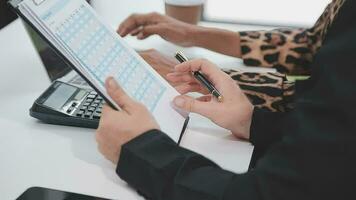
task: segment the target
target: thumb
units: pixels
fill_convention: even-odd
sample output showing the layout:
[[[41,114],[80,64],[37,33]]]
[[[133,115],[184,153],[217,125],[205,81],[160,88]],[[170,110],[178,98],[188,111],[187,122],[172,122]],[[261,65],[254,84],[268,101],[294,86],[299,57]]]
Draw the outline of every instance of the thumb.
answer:
[[[122,109],[128,112],[133,108],[134,100],[130,98],[122,88],[121,88],[113,77],[109,77],[106,81],[105,86],[109,95],[120,107]]]
[[[174,99],[174,105],[181,109],[185,111],[190,112],[196,113],[206,117],[209,117],[211,114],[211,104],[208,102],[203,102],[195,99],[189,96],[183,95],[179,96]]]

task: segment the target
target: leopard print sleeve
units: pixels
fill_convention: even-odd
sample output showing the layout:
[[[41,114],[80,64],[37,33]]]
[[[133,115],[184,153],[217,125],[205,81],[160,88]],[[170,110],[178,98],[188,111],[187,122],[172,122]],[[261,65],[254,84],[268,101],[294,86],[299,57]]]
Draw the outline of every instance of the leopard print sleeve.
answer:
[[[246,65],[251,66],[258,66],[276,68],[279,72],[294,75],[309,75],[311,71],[311,66],[310,66],[314,56],[321,46],[324,38],[330,26],[334,20],[340,8],[343,4],[345,0],[333,0],[327,7],[324,12],[314,26],[309,29],[279,29],[268,31],[258,31],[240,32],[240,40],[242,57]]]
[[[305,75],[310,73],[310,64],[314,53],[312,46],[320,39],[313,35],[309,34],[309,30],[305,29],[297,29],[293,30],[283,29],[276,29],[278,30],[266,31],[260,31],[240,32],[240,40],[242,56],[245,64],[249,66],[258,66],[276,68],[280,73],[295,74],[301,74]]]
[[[248,97],[253,105],[264,110],[274,112],[284,112],[289,111],[293,109],[294,91],[294,83],[286,81],[286,75],[278,73],[256,73],[244,72],[228,69],[223,69],[223,71],[229,75],[233,79],[234,79],[239,86]]]

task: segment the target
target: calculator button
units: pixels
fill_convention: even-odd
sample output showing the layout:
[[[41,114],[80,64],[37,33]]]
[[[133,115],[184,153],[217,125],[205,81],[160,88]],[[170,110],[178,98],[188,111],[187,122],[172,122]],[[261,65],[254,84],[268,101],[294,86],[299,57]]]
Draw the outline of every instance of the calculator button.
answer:
[[[100,119],[100,117],[101,115],[97,113],[94,113],[93,118],[94,119]]]
[[[98,95],[97,100],[103,100],[103,99],[100,95],[99,97]]]
[[[94,107],[90,107],[89,106],[88,111],[92,112],[95,111],[96,108]]]
[[[66,111],[69,115],[73,110],[73,108],[70,108]]]
[[[91,107],[98,107],[100,105],[95,103],[91,105],[93,106]]]
[[[84,116],[86,118],[90,118],[92,114],[92,112],[86,112]]]
[[[94,102],[95,104],[99,104],[101,101],[96,99]]]
[[[84,106],[90,106],[88,105],[92,104],[87,102],[82,105]]]
[[[84,112],[85,111],[80,111],[75,115],[79,117],[83,116]]]
[[[83,106],[79,109],[82,111],[85,111],[87,108],[87,106]]]
[[[87,99],[94,99],[96,96],[97,95],[91,94],[87,96]]]
[[[73,104],[72,102],[72,107],[76,107],[78,105],[75,101]]]
[[[90,94],[91,95],[95,95],[98,94],[94,91],[91,91]]]
[[[93,101],[93,99],[86,99],[85,103],[92,103]]]

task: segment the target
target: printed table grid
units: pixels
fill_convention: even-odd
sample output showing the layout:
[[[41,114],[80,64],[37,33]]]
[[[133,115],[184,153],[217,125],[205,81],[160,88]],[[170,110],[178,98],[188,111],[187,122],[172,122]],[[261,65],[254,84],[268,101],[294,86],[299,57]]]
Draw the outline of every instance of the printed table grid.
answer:
[[[144,67],[136,58],[128,53],[123,45],[113,37],[107,28],[98,21],[92,12],[84,6],[82,6],[68,19],[59,27],[57,36],[72,50],[74,54],[94,77],[103,85],[107,76],[114,76],[127,93],[136,100],[144,104],[149,110],[153,111],[166,89],[149,70]]]

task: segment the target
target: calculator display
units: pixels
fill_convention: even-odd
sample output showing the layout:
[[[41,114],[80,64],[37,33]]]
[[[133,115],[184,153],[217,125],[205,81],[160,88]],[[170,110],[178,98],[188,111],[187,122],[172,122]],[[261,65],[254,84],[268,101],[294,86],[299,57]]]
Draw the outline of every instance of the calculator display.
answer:
[[[61,108],[68,100],[77,90],[78,89],[74,87],[69,85],[63,84],[61,84],[49,97],[43,104],[46,106],[47,106],[56,110],[60,110]]]
[[[77,100],[78,101],[82,99],[87,93],[85,90],[82,90],[78,92],[74,98],[74,100]]]

